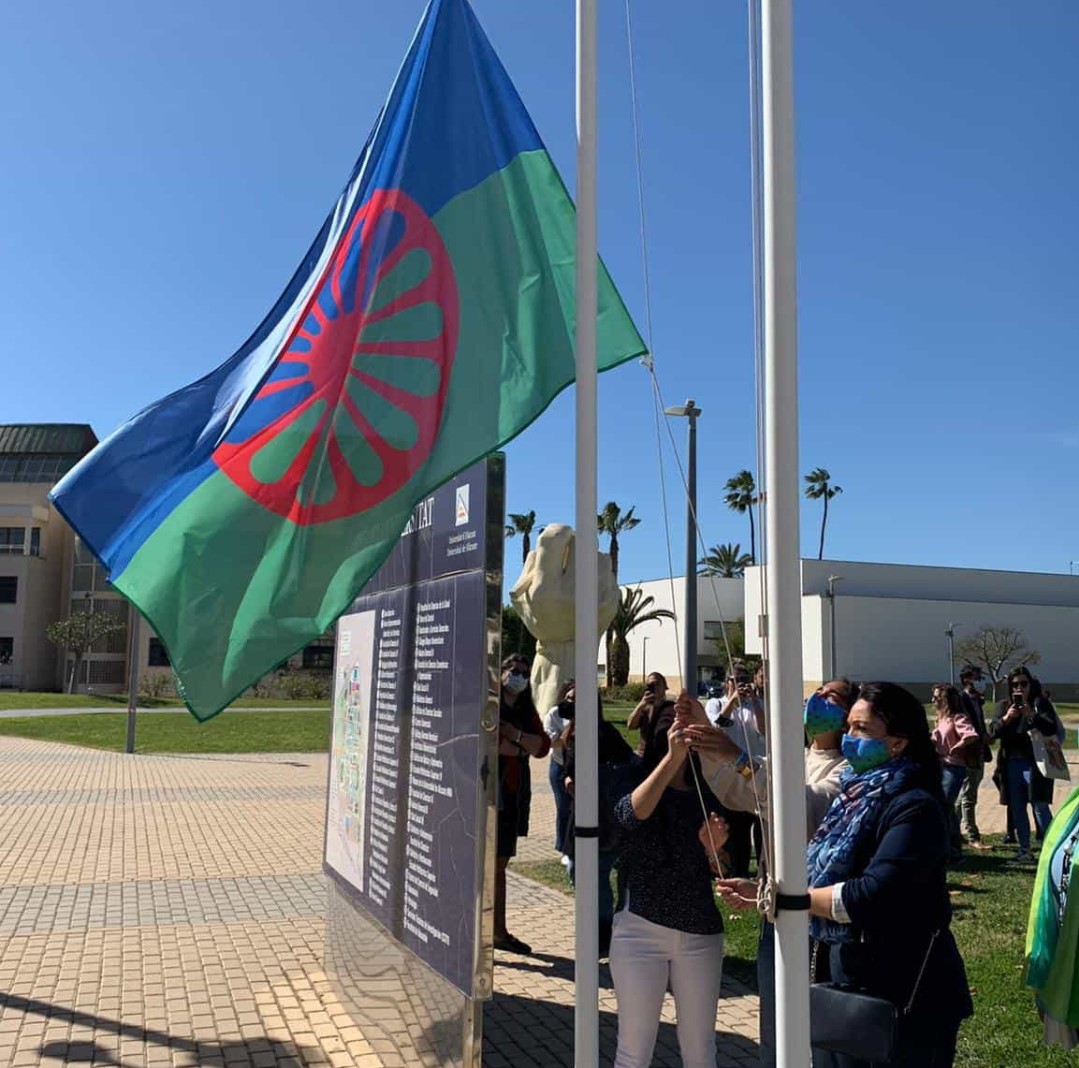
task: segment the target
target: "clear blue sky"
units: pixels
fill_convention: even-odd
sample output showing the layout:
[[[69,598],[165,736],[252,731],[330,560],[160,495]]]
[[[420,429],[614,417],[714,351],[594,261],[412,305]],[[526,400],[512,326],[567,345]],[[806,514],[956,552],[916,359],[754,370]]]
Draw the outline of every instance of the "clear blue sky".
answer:
[[[825,465],[846,492],[834,501],[826,555],[836,558],[1065,572],[1079,554],[1077,340],[1079,321],[1079,5],[1070,0],[1022,4],[838,1],[796,4],[802,470]],[[0,360],[0,421],[90,421],[101,437],[145,404],[199,376],[231,354],[270,307],[332,204],[391,83],[422,9],[421,0],[330,0],[163,4],[58,0],[48,4],[8,4],[0,17]],[[707,542],[748,541],[747,525],[720,503],[724,480],[755,463],[745,7],[711,0],[634,1],[658,371],[669,404],[693,395],[701,407],[701,515]],[[476,0],[475,7],[569,184],[573,181],[573,0]],[[600,497],[634,505],[645,522],[623,542],[623,577],[657,577],[666,571],[656,449],[647,376],[635,363],[601,380]],[[643,331],[644,309],[623,3],[601,0],[601,250]],[[567,395],[509,449],[509,511],[536,510],[540,521],[572,521],[572,404]],[[815,555],[819,505],[803,503],[802,552]],[[683,508],[676,502],[671,528],[680,560]]]

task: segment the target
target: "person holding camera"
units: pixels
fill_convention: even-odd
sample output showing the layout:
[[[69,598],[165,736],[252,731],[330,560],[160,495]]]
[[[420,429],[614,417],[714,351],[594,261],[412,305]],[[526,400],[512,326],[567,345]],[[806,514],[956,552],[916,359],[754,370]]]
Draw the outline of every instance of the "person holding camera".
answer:
[[[1051,704],[1042,695],[1040,684],[1025,667],[1018,667],[1009,674],[1007,684],[1010,697],[999,702],[990,730],[992,737],[1000,742],[999,760],[1002,798],[1006,803],[1019,843],[1016,859],[1022,861],[1030,858],[1030,825],[1027,809],[1028,804],[1032,806],[1039,837],[1043,837],[1052,817],[1050,806],[1053,793],[1053,780],[1042,775],[1035,764],[1030,732],[1035,729],[1047,737],[1057,737],[1060,722]]]
[[[984,776],[985,764],[992,759],[991,741],[985,720],[983,691],[984,685],[980,669],[968,666],[960,672],[961,702],[979,737],[981,744],[971,747],[967,754],[967,777],[960,788],[956,806],[961,832],[970,846],[977,850],[986,850],[990,848],[982,839],[977,823],[976,810],[979,789]]]
[[[643,696],[627,720],[627,729],[639,731],[639,738],[636,754],[647,761],[659,761],[666,749],[666,734],[674,718],[674,704],[667,696],[667,679],[660,672],[652,672],[647,677]]]
[[[663,732],[662,751],[645,752],[644,762],[651,770],[643,783],[617,801],[613,809],[620,836],[619,897],[610,952],[610,968],[618,1005],[618,1035],[615,1068],[647,1068],[651,1065],[665,993],[669,986],[675,1001],[679,1045],[684,1068],[716,1068],[716,1018],[723,962],[724,926],[712,892],[709,857],[697,841],[703,816],[702,805],[689,770],[690,756],[682,729],[673,726]],[[703,795],[709,818],[712,851],[723,849],[727,834],[718,804],[706,788]]]
[[[531,947],[508,932],[506,925],[506,867],[516,852],[518,837],[528,835],[531,798],[530,758],[541,758],[549,752],[550,741],[543,728],[532,697],[529,660],[520,654],[514,654],[503,660],[501,678],[497,807],[498,811],[494,912],[494,948],[524,954],[531,953]]]

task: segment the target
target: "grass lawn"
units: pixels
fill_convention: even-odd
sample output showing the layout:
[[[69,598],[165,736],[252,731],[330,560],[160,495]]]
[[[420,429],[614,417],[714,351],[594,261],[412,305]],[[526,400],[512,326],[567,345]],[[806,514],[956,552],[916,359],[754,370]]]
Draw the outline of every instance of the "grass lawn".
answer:
[[[127,709],[127,694],[70,694],[10,691],[0,691],[0,710],[86,708],[95,707]],[[280,707],[285,708],[330,708],[330,702],[326,700],[244,697],[235,701],[231,707],[240,708]],[[139,708],[183,707],[183,703],[177,698],[155,698],[139,696]]]
[[[283,712],[225,712],[202,725],[189,715],[141,715],[137,719],[136,748],[139,753],[240,753],[263,752],[320,752],[328,750],[332,720],[326,709]],[[0,735],[9,735],[110,750],[124,751],[127,716],[125,712],[80,715],[0,718]]]
[[[1065,1068],[1077,1064],[1075,1056],[1042,1044],[1042,1026],[1035,1009],[1032,992],[1023,986],[1022,969],[1027,917],[1035,866],[1012,866],[1008,862],[1015,849],[1003,846],[999,836],[988,836],[995,849],[984,854],[968,852],[965,862],[950,874],[949,885],[954,908],[953,931],[964,958],[975,1005],[975,1016],[964,1024],[960,1034],[956,1068]],[[758,919],[754,913],[725,913],[727,940],[726,970],[755,986],[755,961]],[[563,867],[555,857],[550,861],[511,864],[516,872],[570,894],[571,889]]]

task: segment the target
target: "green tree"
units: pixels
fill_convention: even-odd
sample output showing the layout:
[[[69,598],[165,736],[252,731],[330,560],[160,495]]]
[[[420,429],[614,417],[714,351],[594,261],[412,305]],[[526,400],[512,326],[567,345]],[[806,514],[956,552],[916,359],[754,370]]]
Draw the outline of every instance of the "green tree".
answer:
[[[597,531],[600,536],[605,534],[609,536],[609,552],[614,580],[617,586],[618,581],[619,545],[619,536],[639,525],[640,520],[634,516],[635,506],[631,506],[623,516],[620,505],[613,501],[608,501],[597,517]],[[605,635],[606,683],[609,688],[613,684],[612,651],[613,630],[609,626]]]
[[[631,506],[624,515],[616,502],[610,500],[597,517],[598,534],[601,536],[605,534],[609,536],[609,551],[614,579],[618,583],[619,541],[620,535],[636,527],[641,521],[634,516],[635,506]]]
[[[654,596],[645,596],[640,587],[628,588],[620,590],[620,603],[611,626],[612,638],[608,660],[611,682],[615,686],[623,686],[627,684],[630,666],[629,657],[628,635],[639,626],[647,622],[676,618],[672,611],[654,608]]]
[[[752,564],[753,560],[750,554],[741,553],[740,544],[733,544],[728,544],[713,546],[706,556],[702,557],[698,562],[699,566],[698,574],[704,576],[714,576],[726,578],[733,578],[742,576],[746,567]]]
[[[531,535],[535,525],[536,514],[533,510],[525,514],[518,514],[510,513],[508,517],[511,522],[505,526],[505,533],[507,538],[522,534],[522,563],[526,562],[531,546]]]
[[[759,500],[753,474],[748,470],[742,470],[727,481],[724,502],[732,510],[740,514],[748,514],[750,527],[750,563],[755,563],[755,526],[753,510]]]
[[[992,679],[994,700],[998,695],[998,686],[1014,668],[1029,664],[1037,664],[1041,658],[1039,653],[1028,646],[1024,633],[1020,629],[1004,626],[982,625],[975,634],[955,642],[954,653],[956,663],[968,663],[983,670]]]
[[[752,675],[758,670],[762,662],[760,656],[747,656],[745,650],[745,618],[740,616],[737,620],[725,623],[724,628],[726,641],[722,632],[712,639],[717,649],[718,655],[728,674],[732,673],[737,665]]]
[[[534,658],[536,645],[536,639],[527,628],[513,604],[504,604],[501,609],[501,627],[502,657],[504,658],[512,653],[520,653],[526,655],[530,660]]]
[[[806,484],[805,495],[807,499],[816,500],[823,500],[823,511],[819,547],[818,560],[823,558],[829,501],[837,495],[843,492],[841,487],[832,485],[830,473],[826,469],[818,467],[804,477]]]
[[[46,628],[45,635],[48,640],[62,649],[72,653],[74,658],[67,691],[72,694],[82,660],[88,651],[98,642],[114,633],[125,629],[126,624],[110,614],[103,612],[78,612],[65,619],[51,623]]]

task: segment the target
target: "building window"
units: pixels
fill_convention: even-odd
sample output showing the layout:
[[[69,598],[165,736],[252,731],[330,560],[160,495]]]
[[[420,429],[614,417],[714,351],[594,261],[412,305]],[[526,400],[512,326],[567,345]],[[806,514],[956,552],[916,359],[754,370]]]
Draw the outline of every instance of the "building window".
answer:
[[[166,649],[160,639],[153,637],[149,642],[147,666],[151,667],[171,667],[171,662]]]
[[[15,604],[17,600],[18,581],[17,577],[11,576],[0,576],[0,604]]]
[[[89,660],[88,665],[88,685],[115,685],[124,683],[126,679],[126,666],[123,660]]]
[[[29,552],[32,557],[41,557],[41,527],[35,527],[31,529],[30,544],[30,548]]]
[[[325,669],[329,670],[333,668],[334,650],[334,645],[332,641],[319,640],[310,644],[303,649],[302,664],[303,669]]]
[[[22,527],[0,527],[0,554],[17,555],[22,555],[24,551],[26,530]]]
[[[8,637],[0,636],[0,667],[9,665],[12,663],[14,652],[14,641],[13,637]]]

